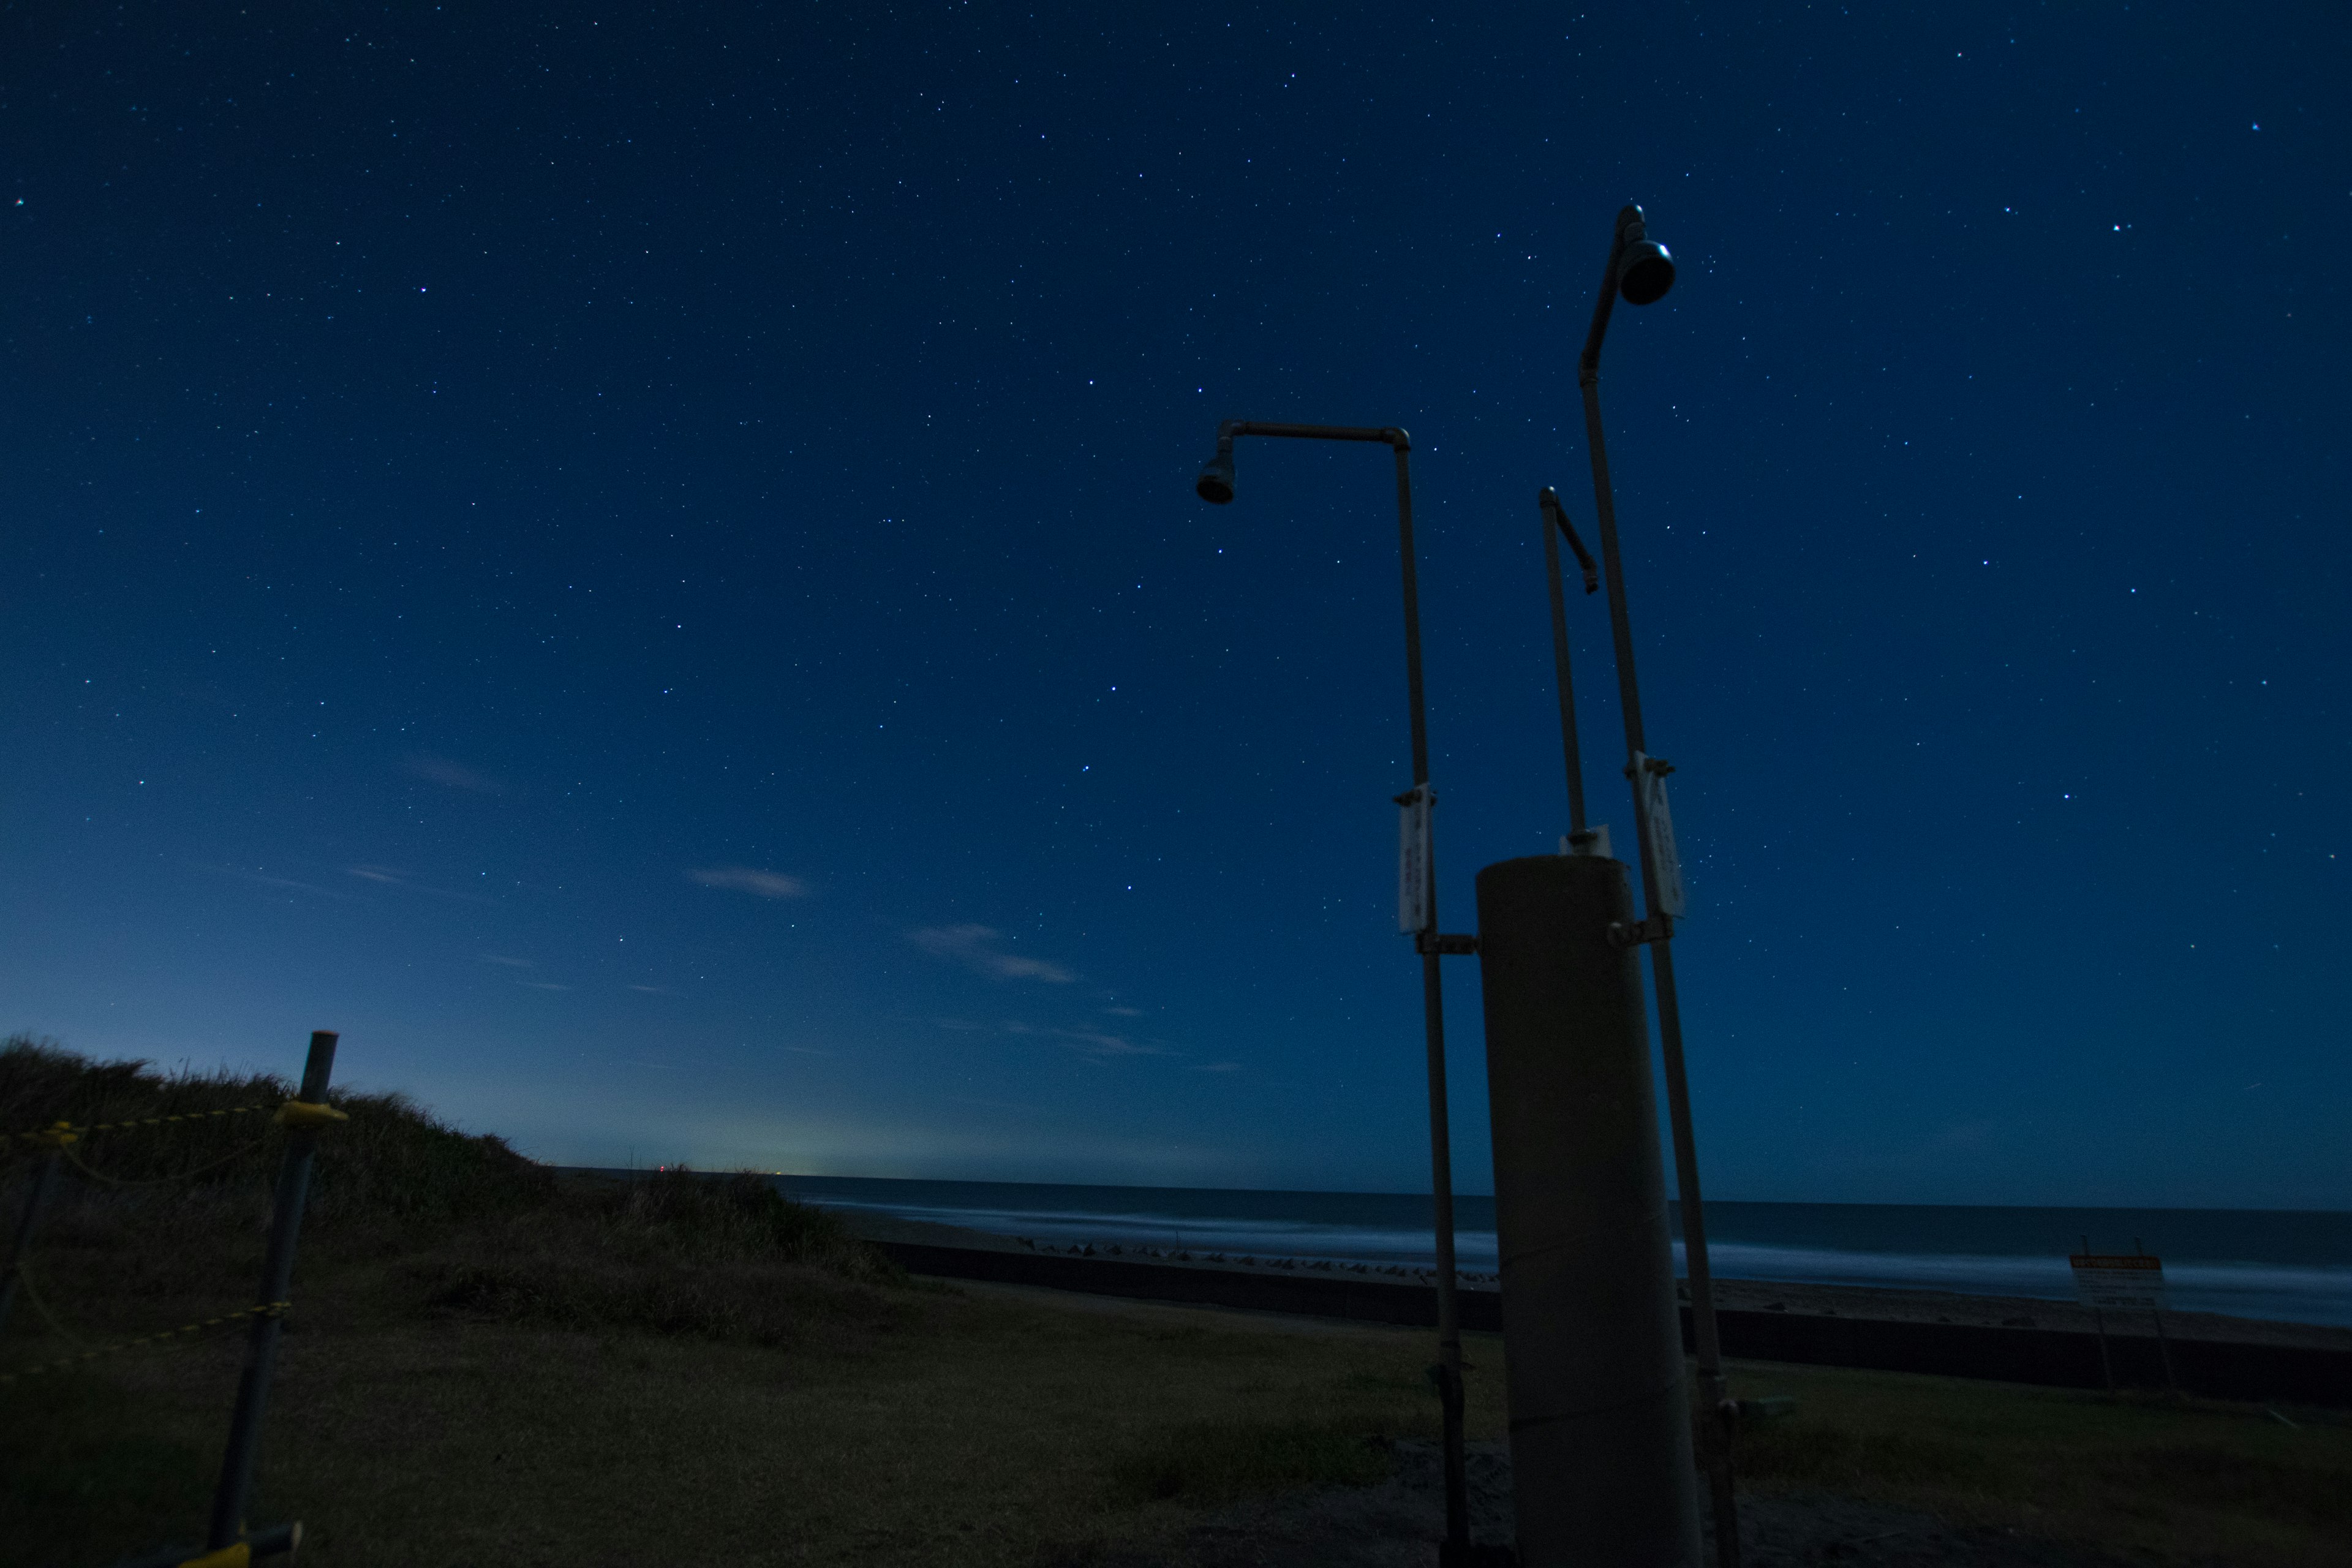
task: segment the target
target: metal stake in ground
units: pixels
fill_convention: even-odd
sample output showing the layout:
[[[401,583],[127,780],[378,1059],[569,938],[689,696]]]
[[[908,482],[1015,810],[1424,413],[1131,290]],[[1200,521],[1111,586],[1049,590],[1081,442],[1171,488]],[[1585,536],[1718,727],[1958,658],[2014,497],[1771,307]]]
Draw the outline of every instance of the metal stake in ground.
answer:
[[[216,1552],[235,1544],[242,1535],[258,1437],[282,1328],[282,1304],[289,1300],[298,1237],[315,1154],[317,1127],[292,1122],[275,1194],[271,1228],[261,1284],[260,1307],[278,1307],[257,1317],[252,1328],[206,1541],[206,1551]],[[330,1084],[339,1036],[331,1031],[313,1032],[297,1100],[307,1105],[322,1105]]]
[[[1456,1296],[1455,1261],[1439,956],[1441,952],[1469,951],[1469,947],[1438,946],[1433,864],[1423,861],[1423,923],[1414,933],[1423,968],[1424,1032],[1429,1087],[1439,1329],[1439,1364],[1434,1370],[1443,1410],[1447,1534],[1440,1558],[1447,1564],[1471,1562],[1463,1426],[1462,1362]],[[1204,500],[1221,505],[1232,502],[1235,492],[1234,440],[1243,436],[1387,444],[1393,451],[1397,489],[1412,771],[1415,794],[1426,795],[1428,760],[1407,433],[1400,427],[1375,428],[1228,420],[1219,426],[1215,454],[1198,477],[1195,492]]]
[[[1717,1559],[1721,1568],[1737,1568],[1740,1555],[1729,1453],[1731,1406],[1722,1370],[1671,952],[1674,913],[1665,906],[1652,826],[1653,770],[1664,766],[1646,758],[1633,646],[1598,393],[1600,353],[1617,295],[1638,306],[1654,302],[1671,289],[1675,271],[1666,248],[1647,237],[1642,208],[1629,205],[1618,216],[1608,264],[1579,367],[1629,763],[1647,917],[1627,934],[1651,948],[1703,1406],[1703,1460],[1708,1472]]]

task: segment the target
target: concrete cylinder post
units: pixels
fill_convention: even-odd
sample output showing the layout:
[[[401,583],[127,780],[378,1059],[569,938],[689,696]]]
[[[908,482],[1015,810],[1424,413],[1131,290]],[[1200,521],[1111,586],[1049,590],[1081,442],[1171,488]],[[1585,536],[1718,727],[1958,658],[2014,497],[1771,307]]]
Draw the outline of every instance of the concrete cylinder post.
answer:
[[[1696,1568],[1701,1552],[1692,1433],[1644,1010],[1634,952],[1610,942],[1609,925],[1635,920],[1626,865],[1610,858],[1549,855],[1495,863],[1478,873],[1476,888],[1519,1565],[1529,1568],[1608,1563],[1613,1568]]]

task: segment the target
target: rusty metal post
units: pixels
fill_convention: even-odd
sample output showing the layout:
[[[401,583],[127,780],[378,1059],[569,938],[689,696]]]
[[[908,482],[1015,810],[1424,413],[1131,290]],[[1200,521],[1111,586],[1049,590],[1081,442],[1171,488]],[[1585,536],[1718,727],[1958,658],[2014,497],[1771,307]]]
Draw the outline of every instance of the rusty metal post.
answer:
[[[251,1486],[259,1433],[282,1330],[282,1308],[258,1314],[248,1335],[248,1344],[206,1540],[206,1551],[216,1552],[235,1544],[244,1533],[244,1514]],[[318,1133],[314,1127],[297,1125],[290,1129],[275,1193],[271,1228],[257,1304],[265,1309],[288,1301],[299,1232],[309,1188]],[[297,1099],[312,1105],[323,1102],[331,1080],[339,1037],[332,1031],[313,1032]]]

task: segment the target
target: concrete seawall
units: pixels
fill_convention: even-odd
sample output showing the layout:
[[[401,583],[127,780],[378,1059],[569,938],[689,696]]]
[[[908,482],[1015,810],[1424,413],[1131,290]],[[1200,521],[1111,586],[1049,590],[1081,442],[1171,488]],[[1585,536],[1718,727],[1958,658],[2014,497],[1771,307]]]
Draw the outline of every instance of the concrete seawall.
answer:
[[[1437,1320],[1433,1286],[1346,1274],[1208,1267],[1034,1252],[1011,1246],[949,1246],[876,1237],[876,1245],[913,1274],[1040,1286],[1098,1295],[1432,1328]],[[1734,1358],[1937,1374],[2056,1387],[2104,1387],[2099,1337],[2075,1329],[1992,1326],[1838,1313],[1717,1308],[1725,1353]],[[2219,1339],[2206,1331],[2168,1341],[2174,1374],[2182,1392],[2214,1398],[2352,1409],[2352,1350],[2329,1346]],[[2117,1385],[2143,1390],[2165,1387],[2163,1352],[2151,1333],[2111,1332],[2106,1339]],[[1492,1289],[1464,1288],[1458,1294],[1463,1327],[1474,1331],[1500,1331],[1500,1298]],[[1692,1331],[1686,1307],[1682,1326],[1686,1347]]]

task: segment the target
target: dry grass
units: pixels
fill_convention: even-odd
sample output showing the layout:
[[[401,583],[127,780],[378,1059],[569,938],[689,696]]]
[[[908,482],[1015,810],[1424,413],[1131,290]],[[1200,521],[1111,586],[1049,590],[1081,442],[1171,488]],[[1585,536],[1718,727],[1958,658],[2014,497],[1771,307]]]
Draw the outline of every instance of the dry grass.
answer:
[[[766,1179],[747,1173],[715,1179],[676,1168],[625,1182],[588,1181],[562,1184],[542,1205],[467,1226],[401,1258],[393,1268],[426,1305],[476,1319],[581,1330],[632,1329],[770,1344],[823,1342],[843,1348],[900,1325],[906,1295],[904,1274],[875,1250],[856,1241],[834,1216],[786,1200]]]
[[[786,1201],[763,1181],[666,1173],[629,1182],[556,1181],[492,1140],[466,1139],[395,1100],[338,1099],[353,1121],[322,1139],[318,1203],[307,1226],[251,1517],[309,1522],[308,1562],[587,1563],[682,1556],[703,1562],[1028,1562],[1048,1547],[1172,1530],[1189,1507],[1256,1490],[1373,1479],[1388,1462],[1368,1438],[1432,1432],[1425,1335],[1329,1342],[1223,1326],[1210,1313],[1137,1318],[1062,1313],[909,1280],[823,1214]],[[96,1563],[193,1534],[204,1518],[240,1352],[234,1339],[0,1386],[0,1531],[14,1563]],[[100,1340],[243,1304],[258,1268],[270,1150],[191,1184],[140,1193],[69,1191],[44,1229],[34,1277],[86,1337]],[[119,1118],[283,1098],[284,1084],[93,1068],[51,1047],[0,1047],[0,1126]],[[120,1138],[104,1167],[123,1175],[184,1171],[236,1147],[237,1133],[201,1121],[175,1130],[173,1149],[142,1153]],[[0,1361],[21,1366],[61,1347],[23,1311],[0,1343]],[[1501,1419],[1491,1368],[1472,1389],[1486,1430]],[[440,1195],[421,1203],[400,1191],[407,1176]]]
[[[2309,1412],[2292,1428],[2256,1406],[2103,1394],[1872,1372],[1756,1364],[1735,1368],[1736,1394],[1791,1394],[1800,1401],[1795,1415],[1749,1428],[1737,1451],[1743,1483],[1758,1491],[1819,1490],[1927,1510],[1942,1517],[2116,1550],[2137,1549],[2167,1561],[2283,1564],[2352,1563],[2352,1426]]]
[[[931,1291],[884,1290],[899,1307],[890,1324],[818,1350],[627,1331],[594,1333],[447,1319],[384,1326],[320,1296],[288,1339],[261,1465],[256,1520],[306,1519],[311,1563],[576,1564],[631,1561],[1020,1564],[1080,1542],[1144,1542],[1182,1528],[1193,1508],[1251,1491],[1377,1479],[1387,1467],[1370,1435],[1432,1436],[1434,1408],[1420,1373],[1429,1349],[1422,1334],[1306,1338],[1218,1324],[1209,1313],[1171,1311],[1166,1320],[1078,1313]],[[201,1518],[236,1359],[232,1346],[126,1363],[68,1383],[0,1393],[0,1455],[18,1518],[1,1521],[21,1562],[92,1563],[184,1533]],[[1490,1380],[1475,1386],[1478,1427],[1492,1436],[1500,1412]]]

